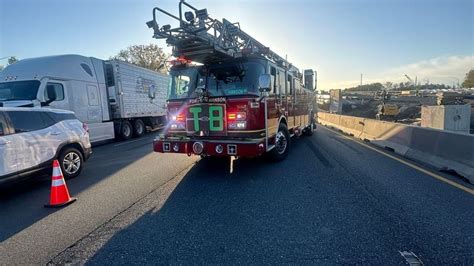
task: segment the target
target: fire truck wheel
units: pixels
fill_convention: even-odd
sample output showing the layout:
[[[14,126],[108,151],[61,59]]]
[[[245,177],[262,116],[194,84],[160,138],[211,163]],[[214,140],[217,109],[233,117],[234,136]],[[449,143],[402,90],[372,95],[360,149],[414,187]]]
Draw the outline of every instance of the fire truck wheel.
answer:
[[[312,136],[313,134],[313,133],[315,126],[316,125],[312,124],[304,128],[303,133],[306,136]]]
[[[312,111],[310,114],[310,125],[309,125],[303,129],[303,134],[306,136],[312,136],[314,131],[315,131],[316,127],[316,125],[314,117],[314,113]]]
[[[125,120],[121,122],[119,135],[122,140],[127,140],[131,138],[133,133],[133,129],[131,124],[129,121]]]
[[[144,122],[140,119],[138,119],[134,121],[133,128],[133,133],[134,137],[140,137],[144,135],[146,129],[145,126]]]
[[[276,134],[275,146],[271,152],[270,151],[271,158],[275,161],[281,161],[285,159],[287,157],[290,146],[290,135],[287,126],[284,124],[280,124],[277,135]]]

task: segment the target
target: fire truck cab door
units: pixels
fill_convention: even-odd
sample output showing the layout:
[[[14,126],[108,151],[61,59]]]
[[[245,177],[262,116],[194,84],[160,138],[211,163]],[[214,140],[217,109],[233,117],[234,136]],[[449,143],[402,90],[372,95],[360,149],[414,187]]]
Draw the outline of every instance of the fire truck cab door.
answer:
[[[277,72],[277,98],[278,108],[280,115],[282,115],[286,117],[288,117],[288,103],[286,93],[286,84],[285,80],[286,80],[285,76],[285,71],[281,70],[283,69],[278,69]]]
[[[296,106],[295,98],[294,81],[294,77],[290,74],[287,71],[286,78],[286,87],[287,97],[288,117],[288,123],[289,127],[294,127],[296,124],[295,110]]]

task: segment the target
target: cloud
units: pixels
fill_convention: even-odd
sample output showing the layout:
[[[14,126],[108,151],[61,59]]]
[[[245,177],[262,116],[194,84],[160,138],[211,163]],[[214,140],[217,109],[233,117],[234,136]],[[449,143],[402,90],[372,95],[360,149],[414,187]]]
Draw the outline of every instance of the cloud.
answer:
[[[442,83],[451,83],[458,78],[461,82],[465,75],[474,65],[474,56],[449,56],[447,57],[438,57],[392,69],[388,73],[389,75],[403,73],[413,76],[418,76],[419,80],[429,79],[430,81]]]
[[[364,84],[379,82],[383,83],[388,81],[395,82],[404,82],[408,80],[403,76],[407,73],[413,80],[416,76],[419,83],[425,83],[428,79],[430,83],[443,83],[445,84],[462,83],[466,73],[470,70],[474,68],[474,56],[441,56],[421,61],[388,69],[377,73],[371,73],[370,76],[375,78],[362,79]],[[360,84],[360,80],[345,80],[341,81],[328,82],[329,88],[344,88],[356,86]]]

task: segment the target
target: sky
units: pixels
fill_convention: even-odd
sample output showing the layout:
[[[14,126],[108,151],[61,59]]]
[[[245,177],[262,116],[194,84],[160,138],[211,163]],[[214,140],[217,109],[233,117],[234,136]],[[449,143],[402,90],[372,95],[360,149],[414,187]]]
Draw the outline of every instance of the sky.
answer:
[[[272,0],[188,0],[187,2],[199,8],[207,8],[209,15],[216,19],[226,18],[232,22],[239,22],[243,30],[282,56],[288,56],[288,60],[301,69],[313,69],[317,71],[319,89],[343,88],[359,85],[362,73],[363,84],[389,81],[396,82],[407,81],[404,75],[418,78],[419,82],[443,83],[451,85],[462,81],[465,75],[474,65],[474,0]],[[155,43],[170,51],[164,40],[153,39],[151,30],[146,27],[145,22],[151,19],[153,7],[157,6],[177,15],[179,0],[0,0],[0,57],[15,56],[20,59],[59,54],[78,54],[106,59],[130,45]],[[163,16],[158,16],[158,23],[176,25],[173,21]],[[0,64],[6,65],[6,58]]]

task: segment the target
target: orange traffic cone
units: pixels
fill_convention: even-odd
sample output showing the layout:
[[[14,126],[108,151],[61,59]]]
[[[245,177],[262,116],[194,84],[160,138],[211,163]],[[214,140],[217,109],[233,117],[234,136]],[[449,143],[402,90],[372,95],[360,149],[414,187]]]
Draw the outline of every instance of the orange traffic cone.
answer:
[[[61,169],[57,160],[54,160],[53,165],[52,183],[51,187],[50,202],[49,204],[45,205],[45,207],[60,207],[65,206],[74,202],[77,198],[71,198],[68,191]]]

